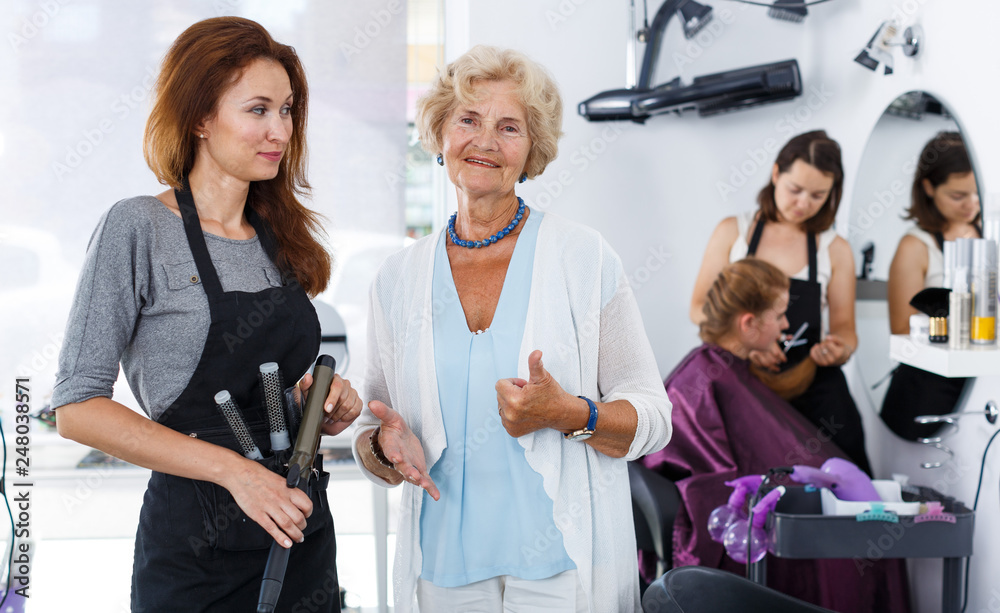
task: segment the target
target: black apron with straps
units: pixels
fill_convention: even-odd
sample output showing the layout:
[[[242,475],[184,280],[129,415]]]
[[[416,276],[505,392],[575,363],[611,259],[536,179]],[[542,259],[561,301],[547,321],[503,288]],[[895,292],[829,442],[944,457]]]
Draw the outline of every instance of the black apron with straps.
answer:
[[[241,453],[239,444],[214,402],[214,394],[226,388],[240,408],[262,454],[271,456],[266,412],[262,405],[257,373],[260,363],[277,362],[287,381],[295,381],[305,373],[318,354],[320,339],[319,320],[304,290],[293,280],[259,292],[224,292],[211,260],[190,190],[176,190],[176,195],[187,238],[199,274],[191,283],[201,285],[207,296],[212,320],[200,360],[186,388],[158,420],[164,426]],[[227,490],[213,483],[153,472],[145,494],[136,538],[131,605],[133,613],[241,611],[254,612],[272,537],[244,514]],[[334,529],[325,490],[329,475],[323,474],[312,494],[313,510],[306,529],[304,542],[293,546],[277,611],[298,610],[340,612]],[[268,227],[249,206],[246,214],[268,256],[275,262],[274,241]],[[261,461],[274,471],[274,459]]]
[[[822,322],[822,288],[817,276],[817,246],[815,233],[809,232],[807,236],[808,260],[808,280],[790,278],[789,299],[786,315],[790,327],[782,332],[787,335],[793,335],[805,324],[805,331],[798,337],[806,343],[791,348],[786,352],[787,362],[781,365],[781,369],[785,370],[797,364],[807,357],[812,346],[820,342]],[[755,226],[747,251],[747,257],[755,256],[765,226],[763,218],[759,218]]]
[[[840,367],[817,367],[815,378],[805,393],[788,401],[820,430],[820,435],[830,439],[857,465],[870,475],[871,471],[864,444],[864,431],[860,415],[848,387],[846,379]],[[782,371],[809,357],[810,348],[821,341],[822,315],[822,287],[818,280],[817,249],[816,235],[810,231],[807,235],[808,260],[809,264],[808,280],[790,279],[789,303],[786,315],[790,326],[783,332],[788,335],[794,335],[804,323],[808,325],[799,338],[807,341],[803,344],[789,349],[786,354],[788,361],[782,365]],[[765,223],[763,218],[759,217],[749,242],[747,256],[754,256],[759,245]]]

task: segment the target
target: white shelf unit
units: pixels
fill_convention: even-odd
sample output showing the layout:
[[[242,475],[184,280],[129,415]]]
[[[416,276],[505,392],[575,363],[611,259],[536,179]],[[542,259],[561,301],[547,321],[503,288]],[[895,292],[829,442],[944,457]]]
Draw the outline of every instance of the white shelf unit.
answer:
[[[947,377],[980,377],[1000,374],[1000,352],[997,345],[972,345],[968,350],[959,350],[949,349],[946,343],[932,344],[923,340],[914,340],[908,335],[892,335],[890,341],[890,358],[916,368]]]

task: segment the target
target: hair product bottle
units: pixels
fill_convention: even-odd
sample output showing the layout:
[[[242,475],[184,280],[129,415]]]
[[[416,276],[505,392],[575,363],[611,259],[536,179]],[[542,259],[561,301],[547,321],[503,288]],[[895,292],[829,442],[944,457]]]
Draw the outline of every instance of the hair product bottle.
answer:
[[[960,274],[956,275],[957,281],[955,281],[949,297],[949,314],[948,318],[949,336],[949,349],[969,349],[971,326],[972,294],[968,290],[968,284],[964,269],[958,268]]]
[[[956,243],[953,241],[945,241],[943,247],[943,278],[942,287],[949,289],[953,289],[953,285],[954,269],[956,265]]]
[[[981,345],[995,344],[996,340],[997,292],[997,248],[994,240],[976,239],[972,243],[972,266],[970,272],[972,299],[971,343]]]

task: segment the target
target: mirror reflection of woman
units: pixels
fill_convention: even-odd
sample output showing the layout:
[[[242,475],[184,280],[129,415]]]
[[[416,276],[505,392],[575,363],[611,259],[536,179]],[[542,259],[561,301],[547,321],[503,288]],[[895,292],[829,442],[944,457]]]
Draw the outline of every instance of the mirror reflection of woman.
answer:
[[[956,132],[940,132],[924,146],[919,158],[911,191],[911,205],[905,218],[916,222],[901,239],[890,267],[888,285],[890,327],[893,334],[909,334],[909,317],[919,312],[909,304],[913,296],[925,287],[941,287],[943,283],[943,244],[958,238],[977,238],[982,236],[980,203],[975,175],[962,136]],[[942,414],[951,412],[959,398],[966,382],[965,378],[946,378],[901,364],[894,373],[883,403],[881,414],[884,421],[896,434],[909,440],[931,436],[941,427],[937,425],[918,425],[913,422],[913,417],[926,414]]]
[[[911,192],[911,204],[906,219],[917,222],[901,239],[890,267],[888,286],[890,327],[893,334],[909,334],[909,316],[918,313],[909,303],[913,296],[925,287],[941,287],[943,282],[943,243],[958,238],[978,238],[982,236],[979,198],[975,175],[961,135],[956,132],[941,132],[926,144],[920,156]]]
[[[797,135],[782,148],[773,167],[770,181],[758,195],[759,209],[722,220],[709,239],[693,292],[690,315],[696,325],[704,321],[703,306],[710,286],[725,265],[752,255],[774,265],[791,278],[787,339],[803,328],[798,346],[787,348],[775,341],[766,351],[754,351],[748,357],[759,368],[777,373],[810,358],[817,367],[815,377],[805,392],[790,399],[791,403],[828,436],[858,465],[870,473],[861,420],[840,366],[846,363],[857,346],[854,309],[855,291],[854,260],[848,243],[832,228],[843,191],[844,176],[839,145],[820,130]]]

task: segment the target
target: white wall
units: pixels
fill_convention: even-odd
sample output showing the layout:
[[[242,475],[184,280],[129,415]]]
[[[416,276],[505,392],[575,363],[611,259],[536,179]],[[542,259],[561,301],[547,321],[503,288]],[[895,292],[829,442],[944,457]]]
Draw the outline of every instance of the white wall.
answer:
[[[793,101],[707,119],[667,116],[650,119],[646,124],[585,122],[576,112],[577,103],[603,90],[624,87],[627,1],[559,0],[511,0],[495,3],[449,0],[446,6],[449,60],[459,56],[470,44],[483,43],[518,48],[546,66],[560,83],[566,107],[561,155],[541,177],[519,190],[533,206],[579,220],[601,230],[623,259],[634,286],[661,372],[665,375],[698,341],[687,315],[690,295],[702,253],[712,229],[724,217],[752,207],[777,150],[792,134],[823,127],[842,144],[847,175],[844,193],[852,195],[866,141],[887,104],[903,92],[920,89],[934,94],[954,112],[969,142],[986,196],[1000,184],[1000,145],[995,138],[995,101],[998,88],[989,68],[1000,62],[1000,50],[991,44],[990,25],[1000,21],[1000,5],[969,0],[839,0],[812,7],[804,23],[794,24],[769,19],[762,8],[715,0],[716,23],[693,41],[683,41],[676,21],[669,26],[654,83],[659,84],[681,74],[685,81],[701,74],[792,58],[799,59],[805,94]],[[915,458],[927,451],[891,438],[867,403],[862,403],[870,447],[885,450],[882,470],[906,470],[915,482],[932,484],[972,504],[981,453],[994,427],[970,423],[951,441],[959,453],[951,470],[920,471]],[[994,574],[1000,566],[1000,529],[997,525],[997,461],[992,461],[984,479],[968,612],[1000,610],[1000,592]],[[897,53],[895,76],[876,75],[851,61],[882,21],[896,14],[904,23],[921,22],[925,31],[926,47],[916,62]],[[937,610],[933,570],[922,566],[912,576],[923,611]],[[979,409],[987,398],[1000,397],[1000,381],[978,380],[968,404]],[[838,224],[846,228],[851,203],[849,197],[842,205]],[[727,182],[734,184],[734,191],[719,190]]]

